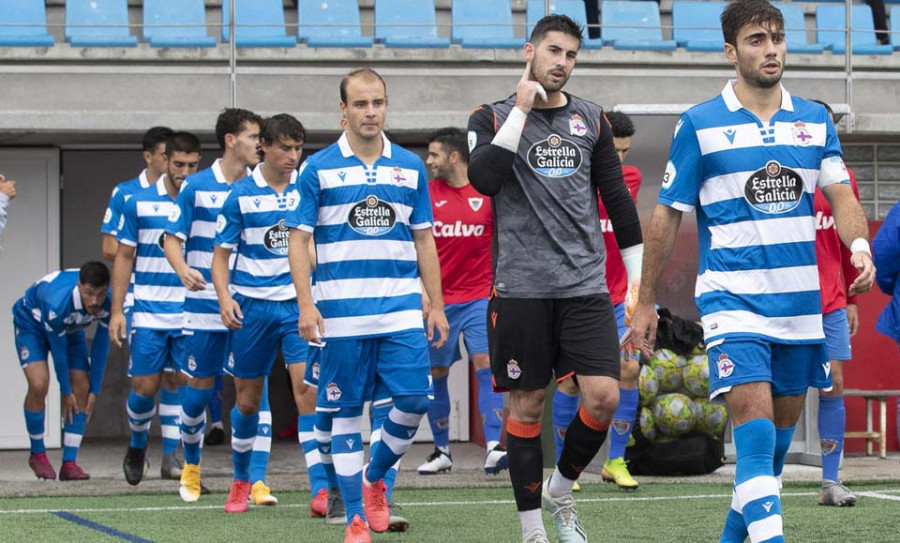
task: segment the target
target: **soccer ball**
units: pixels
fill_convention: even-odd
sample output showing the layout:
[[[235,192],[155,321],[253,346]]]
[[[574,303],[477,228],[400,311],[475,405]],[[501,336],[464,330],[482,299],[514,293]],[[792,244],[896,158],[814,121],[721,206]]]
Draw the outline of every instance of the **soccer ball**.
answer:
[[[708,367],[708,356],[704,353],[699,354],[692,355],[688,360],[688,365],[695,365],[704,367]]]
[[[641,409],[639,422],[640,426],[641,434],[649,440],[654,441],[657,436],[657,431],[655,425],[653,414],[650,408],[644,407]]]
[[[667,436],[675,437],[687,434],[693,429],[695,421],[691,408],[691,399],[683,394],[673,393],[659,396],[654,403],[654,416],[658,430]]]
[[[675,362],[678,356],[675,352],[669,349],[664,348],[658,350],[654,352],[653,356],[650,362],[651,366],[663,362]]]
[[[710,434],[714,437],[720,437],[726,426],[728,421],[728,415],[727,408],[723,405],[704,399],[693,400],[698,405],[701,414],[697,422],[697,429]]]
[[[709,385],[709,372],[708,365],[704,364],[703,366],[690,364],[683,369],[684,388],[686,388],[692,398],[699,398],[706,397]]]
[[[659,385],[660,392],[675,392],[684,386],[683,371],[674,361],[657,361],[651,366],[655,372]]]
[[[639,392],[641,399],[642,405],[650,405],[651,403],[657,396],[659,391],[659,383],[657,379],[655,371],[649,366],[641,366],[639,377]]]

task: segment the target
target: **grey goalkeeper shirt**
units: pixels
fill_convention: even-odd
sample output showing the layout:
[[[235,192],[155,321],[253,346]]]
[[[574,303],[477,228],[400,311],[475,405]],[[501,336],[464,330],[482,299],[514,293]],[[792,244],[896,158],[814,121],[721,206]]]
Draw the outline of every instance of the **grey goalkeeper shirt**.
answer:
[[[479,107],[471,115],[468,128],[470,155],[468,176],[475,189],[491,197],[494,220],[493,256],[494,286],[500,296],[520,298],[567,298],[608,292],[605,277],[605,250],[598,207],[598,190],[606,207],[620,247],[625,248],[641,243],[641,230],[637,210],[624,182],[621,165],[615,150],[611,129],[600,106],[566,93],[567,105],[550,109],[535,109],[529,112],[516,154],[492,144],[493,138],[515,105],[515,95],[503,101]]]

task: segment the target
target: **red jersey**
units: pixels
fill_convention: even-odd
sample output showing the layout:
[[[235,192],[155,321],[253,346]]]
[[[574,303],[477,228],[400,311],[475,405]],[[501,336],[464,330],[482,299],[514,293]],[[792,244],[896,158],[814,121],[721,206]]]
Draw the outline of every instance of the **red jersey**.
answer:
[[[480,194],[469,184],[456,189],[443,180],[436,179],[428,183],[434,216],[433,231],[441,270],[442,290],[445,304],[462,303],[488,297],[492,281],[491,243],[493,232],[493,217],[490,198]]]
[[[606,280],[613,305],[617,305],[625,300],[628,286],[627,275],[612,226],[598,192],[598,202],[602,228],[606,250]],[[635,166],[625,165],[623,171],[626,185],[635,203],[642,180],[642,174]]]
[[[841,241],[836,229],[831,208],[821,191],[817,187],[814,198],[814,203],[816,226],[816,251],[823,309],[824,314],[843,308],[849,303],[855,303],[855,297],[848,298],[847,293],[849,286],[859,274],[850,262],[851,251]],[[858,200],[859,194],[854,173],[848,168],[852,188]]]

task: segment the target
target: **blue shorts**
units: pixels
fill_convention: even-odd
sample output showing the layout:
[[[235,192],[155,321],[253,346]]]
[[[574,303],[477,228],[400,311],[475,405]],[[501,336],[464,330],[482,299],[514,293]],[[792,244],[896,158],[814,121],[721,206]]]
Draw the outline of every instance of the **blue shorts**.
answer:
[[[180,330],[159,330],[138,328],[132,330],[130,345],[131,349],[128,372],[128,376],[143,376],[159,374],[161,372],[175,372],[182,369],[185,362],[186,344],[185,337]]]
[[[707,346],[710,381],[709,388],[711,399],[720,394],[727,392],[737,385],[753,382],[771,382],[773,397],[805,394],[808,388],[831,388],[831,376],[830,365],[824,343],[816,344],[779,344],[760,338],[741,337],[718,340]]]
[[[181,370],[191,378],[204,378],[220,376],[227,361],[230,344],[230,333],[226,331],[207,331],[185,331],[186,357],[186,364]]]
[[[450,326],[449,335],[444,345],[439,349],[429,348],[431,367],[450,367],[457,360],[461,358],[459,350],[459,336],[461,332],[469,358],[476,354],[488,354],[487,327],[487,318],[488,298],[468,302],[446,305],[445,312]]]
[[[846,361],[852,358],[849,326],[848,322],[846,309],[842,308],[823,315],[823,325],[826,341],[826,347],[828,354],[829,360],[837,360]]]
[[[14,317],[15,345],[20,364],[22,368],[33,362],[48,362],[48,356],[50,352],[50,345],[45,333],[37,322],[29,317],[23,317],[14,311]],[[89,371],[89,361],[87,344],[83,330],[67,335],[67,349],[68,365],[70,370]],[[97,333],[107,333],[106,328],[98,328]]]
[[[318,387],[318,384],[320,375],[321,353],[324,346],[313,345],[309,345],[307,366],[306,367],[304,375],[304,383],[313,387]]]
[[[245,379],[253,379],[268,376],[277,355],[278,348],[282,350],[286,364],[305,363],[308,357],[308,344],[299,334],[298,328],[299,310],[295,300],[279,301],[272,301],[247,297],[236,294],[233,299],[239,304],[244,317],[242,328],[231,331],[231,349],[225,371],[238,378]]]
[[[322,350],[321,357],[317,403],[317,410],[335,411],[343,407],[360,407],[367,401],[385,402],[396,396],[429,396],[433,393],[427,342],[423,330],[409,330],[382,337],[359,339],[330,339]]]

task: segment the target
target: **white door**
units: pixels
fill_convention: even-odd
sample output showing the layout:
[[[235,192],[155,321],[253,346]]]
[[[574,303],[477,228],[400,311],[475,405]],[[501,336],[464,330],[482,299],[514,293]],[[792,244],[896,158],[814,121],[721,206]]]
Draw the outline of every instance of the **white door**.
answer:
[[[0,356],[0,381],[3,385],[3,392],[0,396],[0,412],[10,415],[0,418],[0,449],[26,449],[30,446],[22,409],[27,386],[15,351],[11,309],[15,301],[22,296],[29,285],[48,273],[60,269],[60,202],[59,149],[0,148],[0,171],[5,177],[16,181],[17,196],[11,203],[7,226],[0,238]],[[49,447],[58,448],[61,443],[60,406],[59,391],[55,376],[52,375],[46,413],[45,444]]]

